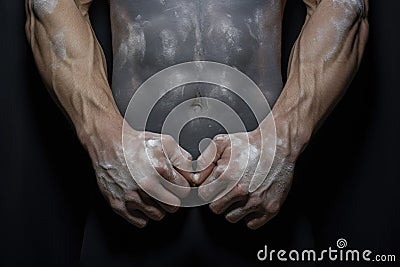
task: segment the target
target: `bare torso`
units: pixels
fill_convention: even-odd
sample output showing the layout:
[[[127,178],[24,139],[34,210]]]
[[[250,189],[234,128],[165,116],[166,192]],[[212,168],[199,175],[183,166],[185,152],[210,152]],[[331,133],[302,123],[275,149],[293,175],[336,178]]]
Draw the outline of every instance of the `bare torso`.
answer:
[[[198,60],[212,61],[226,64],[236,68],[248,75],[261,89],[271,105],[278,97],[282,89],[281,66],[280,62],[281,52],[281,26],[283,2],[278,0],[205,0],[199,1],[177,0],[110,0],[114,55],[112,88],[118,107],[124,112],[134,92],[146,79],[164,68],[180,63]],[[235,110],[247,124],[248,128],[256,128],[248,109],[238,96],[215,85],[205,84],[190,84],[175,89],[161,99],[161,103],[157,105],[148,130],[159,132],[163,120],[173,107],[186,100],[193,99],[193,108],[199,106],[206,109],[207,103],[195,100],[199,96],[215,98],[225,102]],[[193,137],[188,141],[182,140],[184,147],[194,154],[199,140],[223,132],[222,128],[213,121],[199,120],[190,122],[184,130],[187,136]]]

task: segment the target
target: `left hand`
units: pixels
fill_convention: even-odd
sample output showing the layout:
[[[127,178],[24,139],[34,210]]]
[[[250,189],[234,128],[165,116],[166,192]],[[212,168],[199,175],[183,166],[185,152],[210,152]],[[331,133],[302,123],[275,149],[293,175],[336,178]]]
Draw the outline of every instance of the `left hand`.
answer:
[[[268,131],[259,127],[254,131],[247,133],[239,133],[216,136],[213,140],[214,146],[210,145],[198,159],[199,167],[204,162],[212,162],[214,168],[211,174],[202,181],[197,181],[201,185],[199,189],[199,196],[206,201],[217,199],[210,204],[210,209],[217,214],[225,214],[225,218],[232,224],[244,219],[249,228],[256,229],[265,224],[277,214],[291,187],[294,167],[294,163],[275,153],[275,131],[270,126]],[[220,192],[237,182],[237,183],[228,193]],[[215,160],[209,160],[212,153]]]

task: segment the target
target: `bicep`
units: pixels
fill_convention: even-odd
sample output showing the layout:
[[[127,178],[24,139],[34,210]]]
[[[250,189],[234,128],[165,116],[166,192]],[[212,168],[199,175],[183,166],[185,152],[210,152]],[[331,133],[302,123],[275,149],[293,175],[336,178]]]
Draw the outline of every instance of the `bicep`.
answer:
[[[368,0],[303,0],[303,1],[307,8],[307,12],[310,17],[314,12],[320,5],[321,4],[325,4],[328,2],[335,3],[339,5],[346,5],[350,8],[355,9],[353,8],[357,9],[362,12],[365,16],[368,14],[368,10],[369,6],[368,4]]]
[[[58,82],[71,82],[68,77],[73,74],[76,77],[92,70],[97,60],[102,64],[103,58],[101,49],[98,44],[89,21],[88,17],[77,4],[78,0],[26,0],[27,16],[26,32],[31,45],[34,56],[39,69],[47,85],[54,86],[55,76]],[[88,8],[91,1],[80,0],[78,4],[87,4],[81,7]],[[101,69],[101,73],[105,72]]]
[[[340,59],[345,61],[350,56],[349,54],[360,48],[361,50],[365,43],[364,35],[368,26],[366,20],[366,6],[367,2],[364,0],[325,0],[317,1],[307,1],[313,3],[314,9],[303,30],[300,46],[305,47],[314,47],[303,55],[305,59],[313,61],[320,59],[327,61],[333,59],[337,60]]]

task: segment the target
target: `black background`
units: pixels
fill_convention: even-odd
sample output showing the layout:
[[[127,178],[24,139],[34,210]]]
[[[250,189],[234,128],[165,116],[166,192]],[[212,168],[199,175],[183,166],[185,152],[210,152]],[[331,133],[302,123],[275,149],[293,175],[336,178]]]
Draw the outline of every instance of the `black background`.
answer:
[[[310,221],[314,238],[311,243],[317,248],[332,247],[338,238],[346,238],[351,248],[369,249],[382,254],[396,254],[399,261],[400,231],[399,171],[400,131],[400,78],[399,65],[400,55],[399,22],[400,2],[396,0],[371,0],[370,5],[370,37],[363,63],[359,72],[344,98],[333,112],[299,160],[293,189],[280,215],[269,224],[285,233],[292,224],[281,220],[289,210],[303,214]],[[93,198],[99,197],[89,159],[77,140],[74,131],[52,100],[44,87],[36,70],[24,33],[25,14],[23,1],[2,0],[0,6],[1,40],[0,44],[1,62],[1,126],[0,219],[0,266],[75,266],[79,261],[87,212]],[[297,35],[304,17],[304,7],[300,0],[289,0],[284,27],[283,68],[285,68],[290,49]],[[111,53],[110,34],[106,1],[96,0],[92,10],[94,26],[110,63]],[[250,234],[249,239],[237,241],[244,244],[252,242]]]

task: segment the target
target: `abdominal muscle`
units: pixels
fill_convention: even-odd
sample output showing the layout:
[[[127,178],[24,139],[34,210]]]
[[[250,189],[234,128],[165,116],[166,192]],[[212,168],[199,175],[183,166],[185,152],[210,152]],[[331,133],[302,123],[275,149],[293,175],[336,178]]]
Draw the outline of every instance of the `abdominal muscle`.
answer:
[[[139,0],[133,1],[115,0],[110,2],[112,25],[114,58],[112,88],[115,99],[120,110],[124,113],[135,91],[147,79],[163,69],[179,63],[202,60],[222,63],[238,69],[251,78],[260,88],[272,107],[282,88],[280,65],[280,49],[282,5],[280,1],[268,0],[208,0],[198,1],[176,0]],[[215,85],[201,83],[186,85],[176,88],[164,95],[155,107],[149,117],[147,131],[160,132],[165,118],[173,108],[185,101],[191,101],[188,112],[207,109],[208,105],[205,97],[215,98],[230,106],[242,119],[249,131],[258,126],[248,106],[235,94],[226,88]],[[217,122],[207,119],[195,119],[183,127],[180,144],[195,157],[200,153],[197,148],[199,141],[206,137],[211,138],[220,133],[224,133],[224,128]]]

